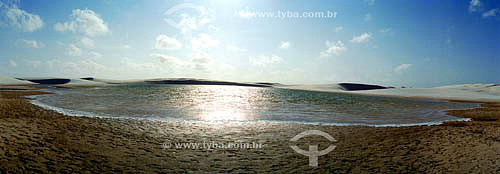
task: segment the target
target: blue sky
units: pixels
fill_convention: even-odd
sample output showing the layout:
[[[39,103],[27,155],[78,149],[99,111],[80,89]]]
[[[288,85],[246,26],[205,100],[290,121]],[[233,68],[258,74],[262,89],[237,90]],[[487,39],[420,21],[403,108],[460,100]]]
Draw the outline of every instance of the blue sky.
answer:
[[[399,86],[427,87],[450,84],[475,83],[500,83],[500,2],[495,0],[431,1],[368,0],[352,1],[252,1],[230,0],[198,1],[137,1],[133,0],[77,1],[32,1],[0,0],[0,74],[4,76],[23,77],[63,77],[76,78],[88,76],[117,79],[131,79],[177,77],[187,77],[237,81],[268,81],[292,84],[315,83],[357,82]],[[336,17],[305,17],[304,12],[336,13]],[[282,18],[277,18],[278,11],[291,14]]]

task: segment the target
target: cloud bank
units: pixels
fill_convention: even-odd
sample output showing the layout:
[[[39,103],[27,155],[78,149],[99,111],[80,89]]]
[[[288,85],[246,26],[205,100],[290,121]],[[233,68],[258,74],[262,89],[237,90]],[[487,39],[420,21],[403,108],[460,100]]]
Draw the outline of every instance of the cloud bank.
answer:
[[[103,35],[109,32],[109,29],[107,25],[104,21],[100,16],[100,15],[89,9],[83,9],[85,10],[77,9],[73,9],[71,16],[72,20],[67,22],[61,23],[56,23],[54,26],[54,30],[62,32],[68,31],[75,32],[80,32],[90,37],[93,37]]]
[[[24,32],[33,32],[43,27],[44,23],[42,19],[41,19],[39,15],[33,14],[26,11],[20,9],[14,4],[8,4],[1,2],[0,3],[0,20],[4,23],[20,30]]]

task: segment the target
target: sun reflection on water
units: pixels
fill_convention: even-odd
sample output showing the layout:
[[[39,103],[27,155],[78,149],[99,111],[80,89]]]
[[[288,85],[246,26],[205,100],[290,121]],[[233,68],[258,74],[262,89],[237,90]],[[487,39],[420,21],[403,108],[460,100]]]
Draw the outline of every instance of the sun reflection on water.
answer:
[[[192,91],[197,93],[193,99],[193,103],[199,103],[196,106],[198,111],[200,111],[198,116],[200,120],[209,121],[220,121],[239,120],[237,121],[246,120],[254,120],[255,115],[250,108],[253,108],[255,104],[253,101],[259,97],[259,92],[255,88],[241,87],[215,86],[207,86],[203,88],[197,88],[197,91]]]

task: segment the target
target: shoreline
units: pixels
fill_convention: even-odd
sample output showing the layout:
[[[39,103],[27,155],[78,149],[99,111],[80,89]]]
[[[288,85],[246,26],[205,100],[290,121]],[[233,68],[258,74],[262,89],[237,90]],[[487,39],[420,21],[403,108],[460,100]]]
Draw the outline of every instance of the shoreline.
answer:
[[[51,110],[64,115],[80,117],[97,118],[124,119],[132,119],[150,121],[176,122],[180,122],[207,123],[213,123],[211,122],[222,123],[233,122],[240,123],[255,122],[274,123],[281,124],[285,123],[294,124],[315,125],[318,126],[356,126],[379,127],[396,127],[419,126],[428,126],[445,124],[447,122],[452,122],[471,121],[471,119],[466,117],[458,117],[450,114],[446,111],[453,110],[458,110],[456,109],[450,109],[440,110],[443,114],[456,117],[458,118],[455,120],[448,120],[425,122],[420,123],[382,124],[353,123],[334,123],[312,122],[290,121],[264,120],[248,120],[240,121],[236,120],[222,121],[207,121],[199,120],[169,119],[152,119],[148,118],[126,117],[118,117],[98,115],[93,114],[89,112],[81,111],[76,111],[52,106],[39,102],[30,96],[38,96],[36,95],[31,95],[29,96],[24,96],[29,99],[29,103],[35,105],[44,109]],[[470,109],[481,108],[481,104],[485,102],[465,101],[454,100],[438,99],[436,98],[432,99],[413,97],[391,96],[383,96],[381,97],[404,98],[415,99],[436,100],[450,102],[460,102],[475,103],[479,105],[477,107],[465,108],[459,110],[465,110]],[[44,93],[39,95],[50,95],[53,93],[47,92],[42,92]],[[378,95],[365,95],[368,96],[380,96]],[[354,95],[364,95],[362,94],[358,94],[354,93]],[[336,93],[334,92],[327,92],[330,93]]]
[[[182,172],[190,171],[195,172],[340,172],[424,172],[432,173],[453,172],[483,172],[494,173],[500,171],[500,120],[500,103],[482,103],[480,108],[445,111],[464,118],[471,114],[484,116],[465,122],[447,122],[441,125],[392,127],[344,126],[304,125],[293,123],[235,123],[227,124],[193,123],[181,122],[171,123],[142,120],[78,117],[63,115],[54,111],[44,109],[32,104],[24,96],[31,94],[43,94],[35,91],[0,91],[0,137],[0,171],[25,172],[74,172],[78,171],[103,172],[121,172],[130,170],[143,173]],[[290,138],[303,131],[313,129],[321,130],[330,134],[338,140],[337,147],[333,152],[319,158],[319,168],[308,167],[307,157],[296,153],[290,147]],[[248,150],[164,149],[161,146],[163,142],[190,142],[199,140],[212,141],[254,141],[266,144],[265,148]],[[325,143],[323,138],[311,137],[301,143],[306,145],[312,142]],[[306,150],[306,146],[298,146]]]

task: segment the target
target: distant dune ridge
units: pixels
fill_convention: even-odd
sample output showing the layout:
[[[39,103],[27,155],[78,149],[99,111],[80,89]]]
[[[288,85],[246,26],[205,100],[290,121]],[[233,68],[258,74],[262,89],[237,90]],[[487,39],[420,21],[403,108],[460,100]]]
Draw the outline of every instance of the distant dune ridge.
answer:
[[[374,90],[381,89],[385,89],[394,88],[392,87],[387,87],[376,85],[363,84],[355,83],[337,83],[339,84],[334,84],[314,85],[285,85],[283,86],[284,88],[295,89],[310,90],[328,92],[353,91]]]
[[[238,86],[261,87],[271,87],[274,85],[280,85],[277,83],[266,83],[262,82],[258,83],[246,83],[223,81],[218,81],[202,79],[182,78],[172,78],[158,79],[136,80],[120,80],[102,79],[90,77],[86,77],[79,79],[53,78],[0,78],[0,85],[18,84],[25,85],[31,85],[35,84],[42,85],[54,85],[58,87],[87,86],[102,85],[125,84],[171,84],[194,85],[225,85]]]
[[[352,83],[345,83],[318,85],[285,85],[277,83],[260,82],[254,83],[246,83],[223,81],[218,81],[202,79],[184,78],[168,78],[140,80],[116,80],[87,77],[79,79],[53,78],[13,78],[0,76],[0,89],[16,89],[21,86],[28,87],[32,87],[38,85],[52,85],[56,87],[70,88],[75,87],[101,86],[123,84],[168,84],[191,85],[225,85],[236,86],[259,87],[271,87],[291,89],[328,92],[337,92],[361,94],[375,95],[394,96],[408,97],[429,98],[454,100],[484,101],[489,102],[500,102],[500,85],[496,84],[470,84],[443,86],[431,88],[399,88],[387,87],[376,85]]]
[[[272,87],[272,85],[270,85],[263,83],[239,83],[235,82],[219,81],[206,80],[202,79],[196,79],[180,78],[178,79],[159,79],[147,80],[144,82],[148,83],[155,84],[174,84],[195,85],[224,85],[239,86],[260,87]]]
[[[34,83],[48,85],[56,85],[69,83],[71,80],[72,79],[55,78],[45,78],[47,79],[39,78],[18,78],[16,79],[21,80],[28,81]]]
[[[87,77],[79,79],[51,78],[12,78],[11,81],[19,83],[24,81],[25,82],[32,82],[27,84],[57,85],[62,86],[71,87],[72,85],[76,86],[95,85],[118,84],[138,84],[142,83],[149,84],[170,84],[193,85],[225,85],[238,86],[261,87],[266,87],[287,86],[276,83],[263,82],[251,83],[246,83],[223,81],[218,81],[202,79],[182,78],[170,78],[158,79],[136,80],[118,80],[102,79],[90,77]],[[387,87],[380,86],[376,85],[360,84],[352,83],[340,83],[328,87],[338,90],[351,91],[366,90],[383,89],[387,89]],[[10,82],[7,80],[2,80],[6,85]]]
[[[345,90],[349,91],[366,90],[382,89],[386,89],[389,87],[385,87],[377,85],[358,84],[354,83],[339,83],[338,85]]]

